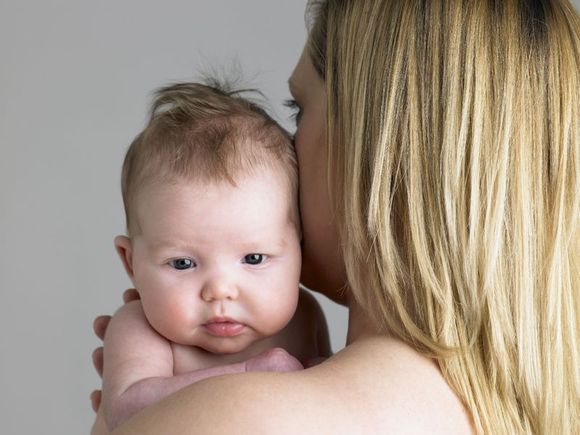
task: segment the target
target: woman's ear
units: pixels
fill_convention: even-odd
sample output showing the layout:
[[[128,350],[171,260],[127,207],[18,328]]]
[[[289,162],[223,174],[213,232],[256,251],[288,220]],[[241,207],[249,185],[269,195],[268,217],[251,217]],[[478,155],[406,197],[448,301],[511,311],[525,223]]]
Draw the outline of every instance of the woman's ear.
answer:
[[[133,282],[134,275],[132,263],[132,247],[131,240],[126,236],[117,236],[114,240],[115,247],[118,253],[128,275]]]

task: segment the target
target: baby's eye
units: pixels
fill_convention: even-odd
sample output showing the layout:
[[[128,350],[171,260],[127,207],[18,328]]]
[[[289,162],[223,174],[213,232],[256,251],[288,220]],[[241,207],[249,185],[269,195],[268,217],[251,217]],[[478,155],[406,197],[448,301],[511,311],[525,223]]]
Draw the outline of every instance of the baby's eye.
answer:
[[[192,268],[194,268],[196,265],[193,260],[192,260],[188,258],[177,258],[179,259],[170,260],[168,264],[172,267],[178,270],[184,270]]]
[[[263,254],[252,253],[245,256],[243,262],[244,263],[252,265],[258,265],[264,262],[266,258],[267,257]]]

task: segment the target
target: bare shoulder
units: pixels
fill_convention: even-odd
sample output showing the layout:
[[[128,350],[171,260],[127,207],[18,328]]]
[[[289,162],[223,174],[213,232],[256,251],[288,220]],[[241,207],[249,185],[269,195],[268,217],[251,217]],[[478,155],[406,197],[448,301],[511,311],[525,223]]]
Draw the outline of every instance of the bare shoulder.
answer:
[[[141,301],[137,300],[126,303],[115,312],[107,329],[105,336],[105,349],[111,349],[111,346],[120,345],[119,349],[113,348],[114,352],[105,352],[105,357],[113,353],[113,357],[118,357],[117,350],[126,355],[131,355],[130,348],[133,352],[138,349],[142,349],[141,353],[150,354],[154,351],[166,350],[170,349],[169,341],[152,328],[146,317]]]
[[[173,374],[173,357],[169,341],[157,333],[148,323],[140,301],[132,301],[119,308],[112,318],[105,335],[104,344],[104,362],[103,385],[104,395],[122,393],[132,384],[142,379],[155,376],[169,376]]]
[[[383,338],[358,341],[318,366],[301,372],[285,373],[248,373],[211,378],[188,387],[134,417],[116,433],[123,434],[149,434],[166,432],[174,434],[269,433],[285,434],[356,433],[393,433],[466,434],[471,433],[468,416],[459,401],[447,385],[434,364],[400,342]]]
[[[132,321],[130,320],[139,321],[146,321],[146,319],[141,302],[140,300],[135,300],[127,303],[118,308],[114,314],[112,320],[121,321]]]
[[[125,304],[118,309],[114,314],[107,328],[104,340],[106,348],[110,348],[112,343],[123,342],[127,341],[129,337],[136,335],[149,334],[151,329],[146,318],[140,301],[136,300]]]
[[[344,388],[350,391],[352,414],[359,416],[366,416],[372,424],[367,431],[375,433],[379,428],[382,433],[399,433],[403,428],[405,433],[414,434],[469,434],[474,433],[471,425],[470,416],[461,402],[447,383],[437,365],[433,360],[422,355],[407,344],[389,337],[375,336],[359,340],[337,355],[336,361],[342,370],[347,370],[350,376],[345,376],[341,382]]]
[[[105,348],[111,349],[112,343],[122,346],[121,348],[134,342],[140,342],[140,340],[145,338],[149,340],[159,341],[161,338],[157,332],[153,330],[147,320],[140,300],[135,300],[125,304],[118,309],[113,316],[110,322],[105,335]],[[168,340],[160,340],[165,342]]]

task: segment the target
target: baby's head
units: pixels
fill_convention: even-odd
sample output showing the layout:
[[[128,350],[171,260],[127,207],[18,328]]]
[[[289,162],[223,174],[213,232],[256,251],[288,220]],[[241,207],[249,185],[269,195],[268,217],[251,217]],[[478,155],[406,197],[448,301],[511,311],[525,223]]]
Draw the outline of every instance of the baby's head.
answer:
[[[157,91],[148,125],[132,143],[125,158],[122,175],[122,187],[128,235],[115,238],[115,244],[128,273],[140,295],[147,320],[160,334],[177,343],[198,346],[214,353],[237,353],[255,342],[278,332],[291,320],[297,304],[300,269],[300,228],[297,204],[297,170],[294,150],[288,134],[257,105],[231,93],[200,84],[181,83]]]

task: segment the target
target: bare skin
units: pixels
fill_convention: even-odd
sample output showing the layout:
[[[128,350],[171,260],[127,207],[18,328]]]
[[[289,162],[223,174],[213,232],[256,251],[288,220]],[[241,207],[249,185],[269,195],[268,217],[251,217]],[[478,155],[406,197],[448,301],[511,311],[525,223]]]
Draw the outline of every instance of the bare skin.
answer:
[[[395,338],[378,331],[354,300],[349,300],[344,269],[325,187],[326,183],[324,137],[325,96],[324,85],[313,67],[307,54],[303,54],[290,80],[292,93],[300,108],[296,145],[300,170],[301,210],[305,241],[301,282],[333,299],[349,306],[349,320],[347,346],[326,361],[310,369],[288,373],[247,373],[216,377],[199,382],[176,393],[137,414],[112,433],[117,434],[223,434],[227,433],[328,434],[402,433],[409,434],[474,434],[469,414],[444,379],[436,363]],[[92,435],[105,434],[100,411]],[[100,329],[106,321],[101,319],[97,322]]]
[[[350,331],[354,331],[351,341],[345,349],[318,366],[303,371],[290,373],[248,373],[217,377],[202,381],[186,388],[138,414],[112,433],[116,434],[201,433],[253,433],[310,434],[331,433],[344,434],[371,433],[462,434],[471,433],[469,418],[463,407],[445,382],[434,362],[420,355],[410,347],[394,339],[374,333],[354,311],[350,318]],[[102,416],[100,412],[92,434],[108,433],[102,425]]]
[[[305,290],[299,290],[300,258],[300,232],[292,218],[295,206],[288,194],[288,185],[278,171],[270,170],[238,177],[236,186],[225,183],[182,182],[178,184],[160,183],[142,190],[136,201],[140,231],[131,237],[117,236],[115,243],[128,275],[138,291],[141,300],[129,302],[119,309],[108,324],[104,345],[103,405],[108,428],[113,429],[139,411],[192,383],[214,376],[251,371],[290,371],[303,369],[301,362],[330,355],[326,324],[322,312],[315,299]],[[245,260],[252,256],[257,258],[252,263]],[[175,266],[176,259],[183,263],[180,267]]]
[[[314,298],[305,291],[301,291],[300,299],[296,313],[287,327],[274,336],[262,340],[242,352],[226,355],[216,355],[195,347],[178,345],[170,342],[156,333],[148,324],[139,301],[133,301],[123,306],[117,313],[108,327],[109,335],[114,336],[117,343],[105,340],[106,349],[113,349],[104,367],[119,367],[108,374],[104,369],[103,391],[105,399],[103,403],[108,428],[113,429],[138,411],[191,384],[213,376],[254,371],[291,371],[304,369],[299,359],[306,365],[317,357],[328,357],[330,353],[327,333],[318,334],[325,338],[319,341],[314,333],[322,326],[326,330],[323,315]],[[134,358],[125,362],[120,359],[128,353]]]

